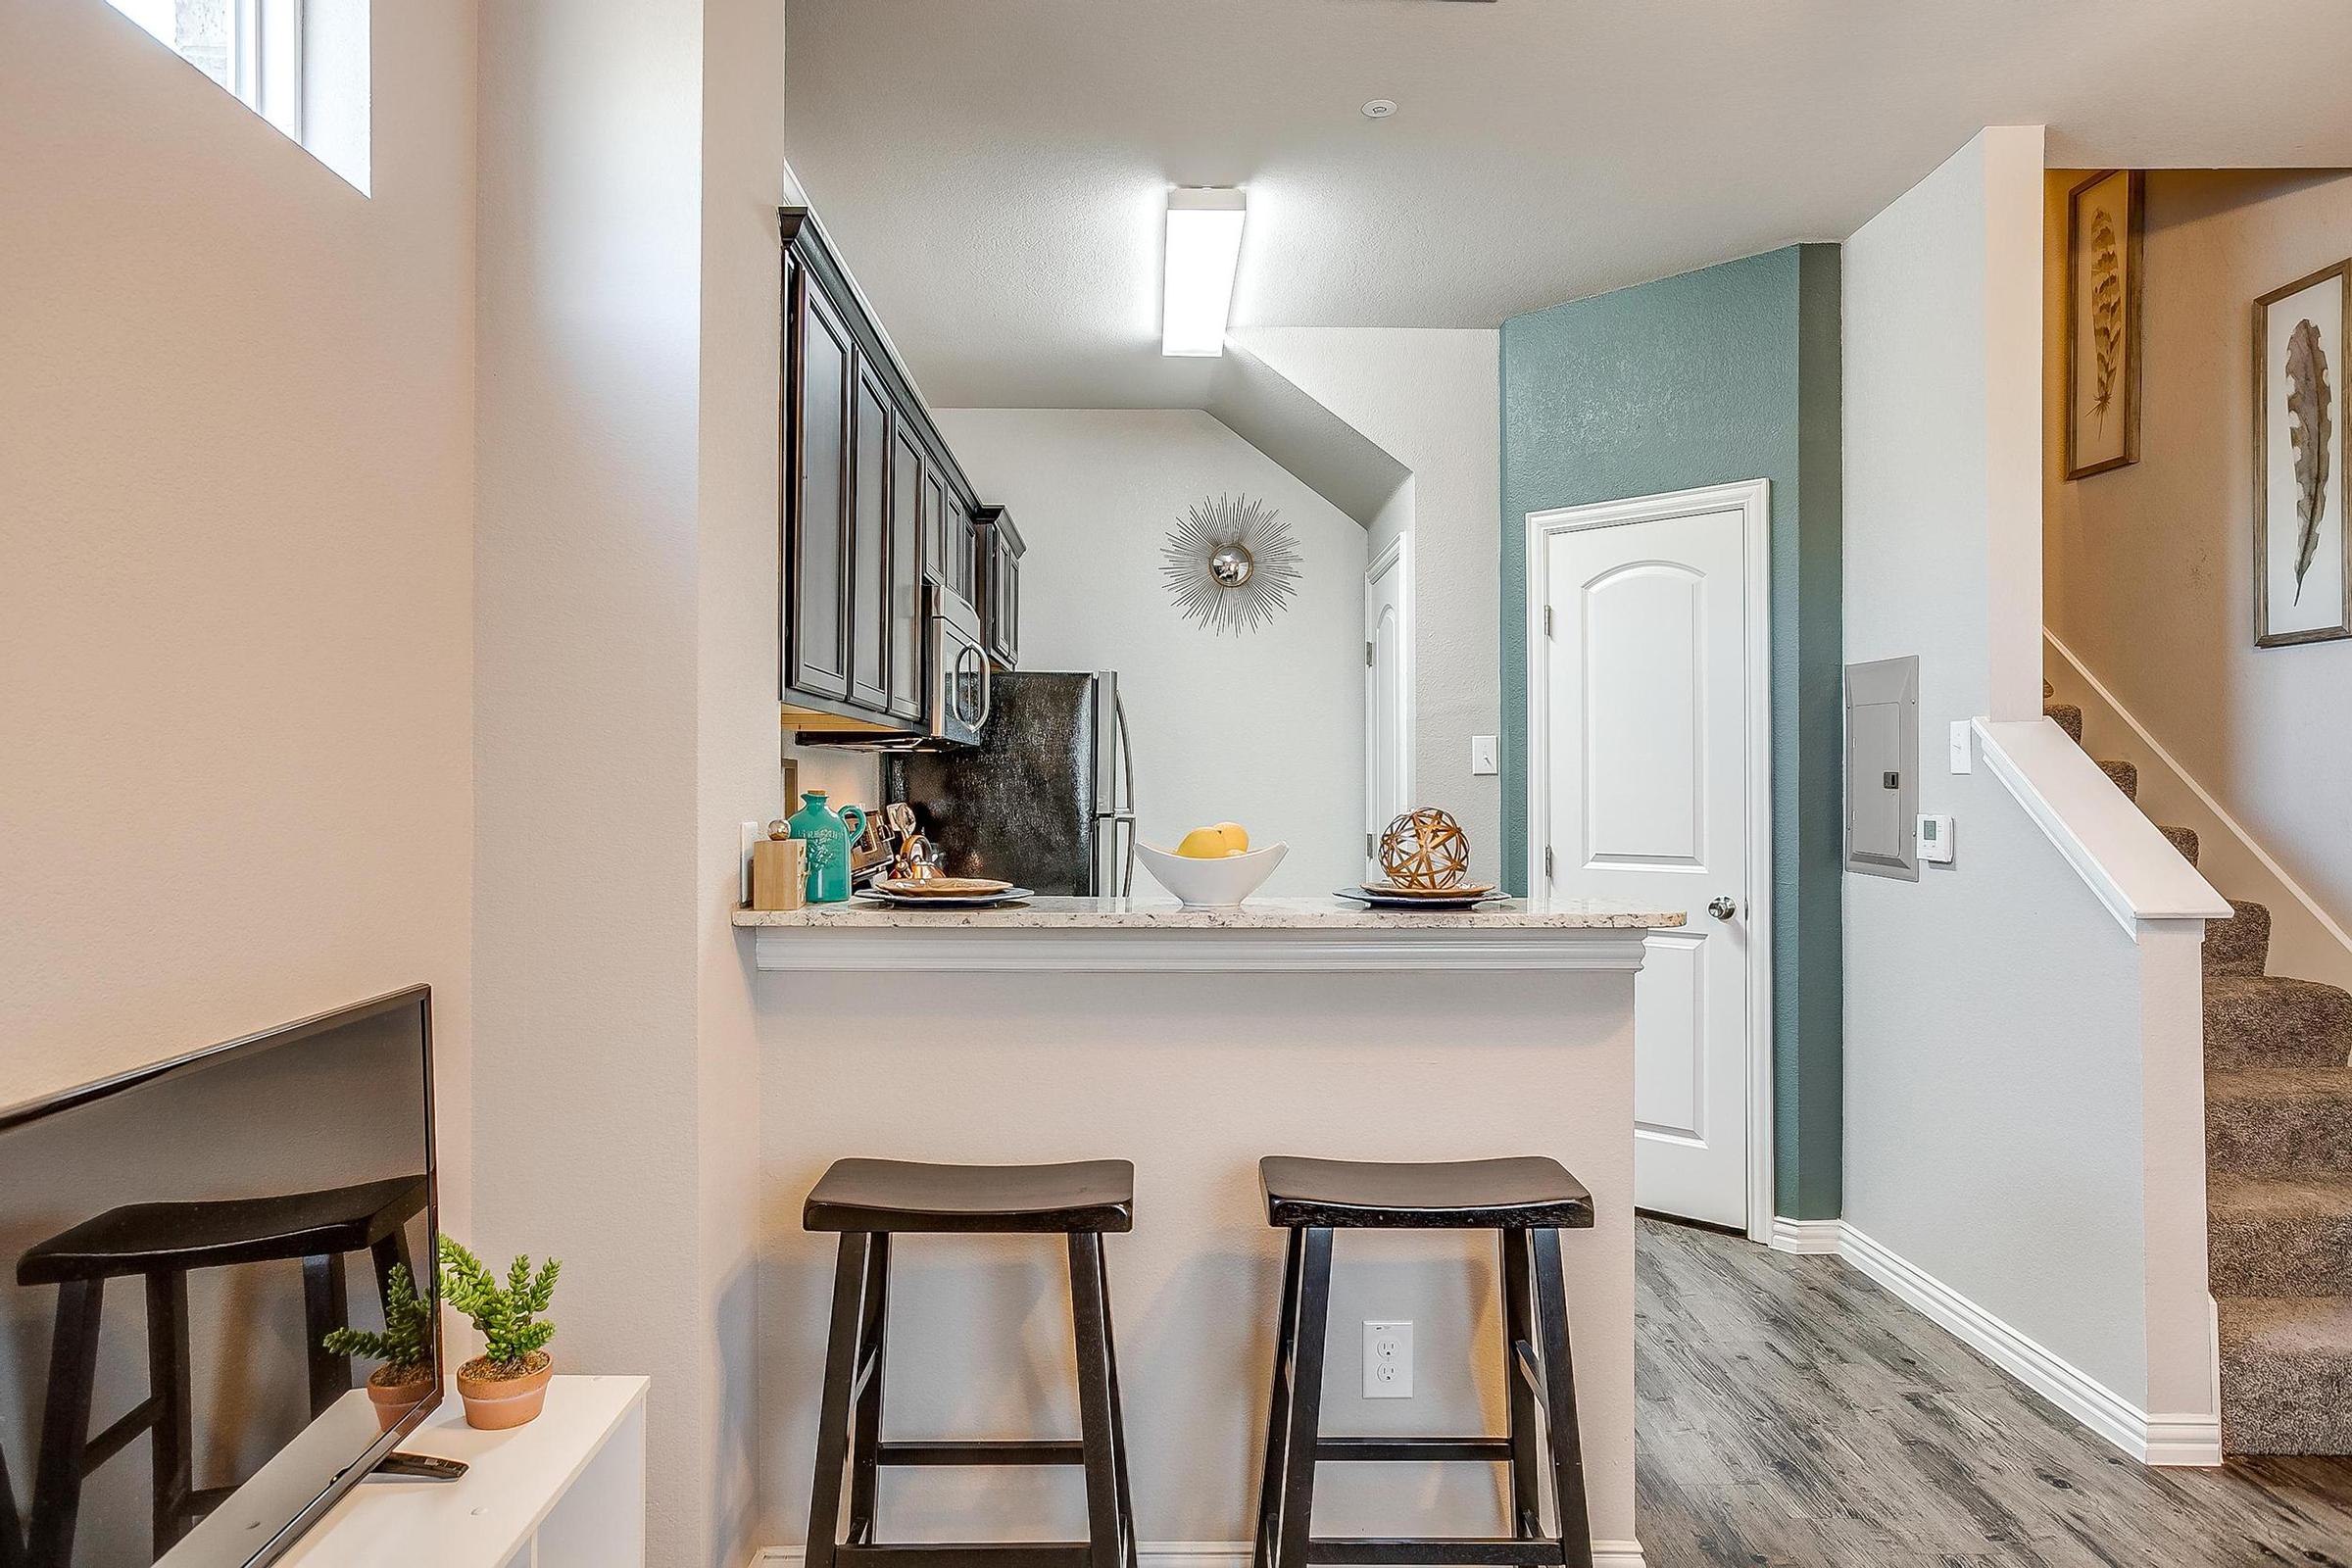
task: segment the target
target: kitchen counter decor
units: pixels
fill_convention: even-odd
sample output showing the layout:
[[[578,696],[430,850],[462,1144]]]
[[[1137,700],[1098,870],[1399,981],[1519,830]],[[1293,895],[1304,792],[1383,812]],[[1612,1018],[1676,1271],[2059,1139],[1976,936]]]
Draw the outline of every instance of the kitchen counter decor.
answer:
[[[1396,817],[1382,835],[1378,858],[1393,883],[1401,889],[1439,890],[1459,887],[1467,872],[1470,852],[1467,837],[1456,819],[1443,809],[1425,807]]]

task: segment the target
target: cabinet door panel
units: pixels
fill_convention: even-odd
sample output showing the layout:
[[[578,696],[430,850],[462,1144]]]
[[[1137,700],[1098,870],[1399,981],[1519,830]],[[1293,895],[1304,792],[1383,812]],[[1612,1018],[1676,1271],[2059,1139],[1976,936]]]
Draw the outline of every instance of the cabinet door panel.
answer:
[[[925,475],[921,449],[903,420],[893,447],[894,460],[890,490],[888,630],[888,708],[895,716],[911,719],[920,714],[919,630],[921,587],[920,553]]]
[[[848,695],[848,613],[850,398],[853,357],[849,332],[805,273],[796,270],[795,351],[789,364],[792,458],[787,488],[785,682],[788,688],[837,698]]]
[[[948,548],[948,523],[947,485],[935,461],[928,466],[925,478],[923,526],[924,542],[924,570],[928,579],[950,586]]]
[[[853,531],[850,579],[851,700],[879,710],[886,707],[888,694],[887,650],[889,626],[888,494],[892,435],[890,404],[881,381],[860,362],[856,384],[852,428],[852,498]]]
[[[950,586],[957,596],[976,603],[975,584],[975,542],[973,525],[969,509],[951,491],[949,502],[948,540]]]

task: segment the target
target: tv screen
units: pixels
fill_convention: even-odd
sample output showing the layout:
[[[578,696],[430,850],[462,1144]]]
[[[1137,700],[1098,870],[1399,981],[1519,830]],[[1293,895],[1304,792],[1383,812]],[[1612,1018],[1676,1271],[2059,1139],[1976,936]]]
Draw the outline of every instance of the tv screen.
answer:
[[[427,988],[418,987],[0,1112],[0,1562],[38,1568],[202,1568],[269,1562],[439,1403],[441,1385],[437,1326],[424,1332],[429,1371],[387,1399],[368,1386],[380,1361],[326,1348],[331,1329],[382,1333],[396,1266],[430,1299],[436,1231]]]

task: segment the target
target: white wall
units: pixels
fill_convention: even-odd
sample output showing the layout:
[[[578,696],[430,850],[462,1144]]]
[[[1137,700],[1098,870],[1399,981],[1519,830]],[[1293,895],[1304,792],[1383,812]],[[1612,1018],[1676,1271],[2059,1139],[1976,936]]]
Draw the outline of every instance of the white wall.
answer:
[[[82,0],[16,0],[0,17],[0,1103],[19,1100],[424,980],[435,988],[445,1214],[465,1223],[468,1137],[474,12],[469,0],[376,7],[375,198],[363,196],[112,8]]]
[[[1142,839],[1171,849],[1188,828],[1227,819],[1243,822],[1257,844],[1288,842],[1291,853],[1264,891],[1314,897],[1361,881],[1363,528],[1209,416],[1194,410],[1078,411],[944,410],[937,418],[983,499],[1007,506],[1029,549],[1022,567],[1021,657],[1026,668],[1118,670],[1128,714]],[[1272,624],[1250,634],[1219,636],[1178,615],[1160,578],[1164,536],[1192,504],[1227,494],[1259,497],[1274,505],[1299,544],[1302,560],[1297,599]],[[1157,893],[1139,867],[1139,889]]]
[[[1487,330],[1297,327],[1247,329],[1235,340],[1403,464],[1411,478],[1370,525],[1375,550],[1402,526],[1412,529],[1413,721],[1412,799],[1451,810],[1470,836],[1475,876],[1500,881],[1500,781],[1468,773],[1470,736],[1500,732],[1499,610],[1495,524],[1500,506],[1499,333]]]
[[[1844,252],[1844,650],[1848,662],[1920,656],[1921,811],[1955,814],[1958,860],[1912,883],[1849,874],[1844,883],[1846,1222],[2148,1413],[2210,1414],[2211,1350],[2204,1305],[2201,1093],[2193,941],[2126,932],[1988,770],[1954,776],[1943,763],[1948,724],[2015,706],[2021,674],[2037,675],[2038,554],[2017,548],[2032,532],[2034,493],[2020,477],[2038,474],[2041,142],[2038,128],[1990,129],[1851,237]]]
[[[2345,173],[2157,171],[2146,177],[2141,461],[2078,482],[2063,477],[2062,397],[2050,398],[2046,619],[2050,629],[2151,735],[2340,926],[2352,922],[2352,848],[2342,831],[2345,777],[2352,776],[2352,727],[2338,721],[2352,678],[2352,640],[2262,650],[2253,643],[2251,375],[2253,299],[2352,255],[2352,176]],[[2280,947],[2301,946],[2309,956],[2276,971],[2328,978],[2344,969],[2343,948],[2292,904],[2270,893],[2259,867],[2238,863],[2231,843],[2206,834],[2217,886],[2275,904]],[[2057,316],[2064,289],[2062,226],[2052,240],[2051,314]],[[2149,762],[2128,732],[2110,731],[2100,754]],[[2053,338],[2049,374],[2062,386],[2063,359]],[[2053,201],[2061,201],[2071,176],[2053,175]]]
[[[749,1366],[755,1310],[756,1072],[744,954],[731,930],[737,822],[775,816],[775,454],[781,12],[757,0],[526,0],[485,19],[482,68],[477,735],[477,968],[484,1039],[477,1076],[483,1250],[559,1252],[566,1263],[557,1356],[571,1370],[652,1373],[652,1560],[740,1565],[759,1530]]]

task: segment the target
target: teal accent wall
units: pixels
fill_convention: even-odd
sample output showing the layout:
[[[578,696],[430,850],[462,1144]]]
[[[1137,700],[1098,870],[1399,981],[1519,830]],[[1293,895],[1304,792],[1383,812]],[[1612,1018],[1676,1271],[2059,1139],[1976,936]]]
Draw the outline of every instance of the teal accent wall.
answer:
[[[1800,245],[1513,318],[1501,324],[1502,518],[1500,527],[1503,861],[1515,891],[1525,892],[1528,834],[1525,647],[1525,516],[1530,512],[1752,479],[1771,480],[1774,976],[1777,1213],[1801,1220],[1839,1217],[1841,1140],[1841,737],[1840,281],[1838,246]]]

